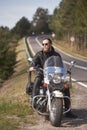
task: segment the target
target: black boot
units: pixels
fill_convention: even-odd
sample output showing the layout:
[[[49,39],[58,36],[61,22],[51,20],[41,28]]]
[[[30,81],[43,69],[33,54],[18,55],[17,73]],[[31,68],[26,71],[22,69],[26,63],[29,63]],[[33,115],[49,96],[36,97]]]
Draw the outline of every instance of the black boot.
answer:
[[[70,108],[71,104],[70,100],[66,98],[64,100],[65,106],[65,110],[68,110]],[[73,112],[71,110],[65,114],[66,117],[71,118],[77,118],[77,115],[73,114]],[[69,97],[70,99],[70,93],[69,88],[65,90],[64,95]]]

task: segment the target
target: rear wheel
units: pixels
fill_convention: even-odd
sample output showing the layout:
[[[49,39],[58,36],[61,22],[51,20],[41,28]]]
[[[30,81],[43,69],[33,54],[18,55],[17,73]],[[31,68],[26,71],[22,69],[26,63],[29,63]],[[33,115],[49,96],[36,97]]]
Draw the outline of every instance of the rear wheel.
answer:
[[[59,98],[53,98],[51,104],[50,117],[50,121],[53,126],[60,127],[61,123],[61,121],[63,110],[63,99]]]

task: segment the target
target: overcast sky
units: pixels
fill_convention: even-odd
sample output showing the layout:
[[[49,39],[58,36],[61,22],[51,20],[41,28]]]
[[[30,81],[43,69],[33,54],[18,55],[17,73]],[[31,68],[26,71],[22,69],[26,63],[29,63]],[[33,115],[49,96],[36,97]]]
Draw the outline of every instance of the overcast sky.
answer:
[[[20,19],[21,18],[24,16],[27,18],[28,18],[29,21],[31,21],[33,16],[35,13],[38,7],[45,8],[43,9],[47,9],[49,10],[49,14],[52,14],[54,9],[58,6],[61,0],[0,0],[0,26],[8,26],[9,28],[13,28],[15,25]]]

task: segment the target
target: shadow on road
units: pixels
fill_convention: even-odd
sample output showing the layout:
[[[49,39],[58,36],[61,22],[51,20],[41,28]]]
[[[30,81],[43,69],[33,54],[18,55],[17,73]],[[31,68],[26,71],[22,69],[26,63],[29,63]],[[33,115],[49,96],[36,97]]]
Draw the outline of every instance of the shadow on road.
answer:
[[[79,117],[75,119],[63,117],[62,124],[62,126],[67,127],[67,126],[70,127],[68,126],[72,127],[76,127],[80,126],[78,127],[85,125],[87,125],[87,109],[76,109],[78,110],[74,109],[73,108],[73,112]]]

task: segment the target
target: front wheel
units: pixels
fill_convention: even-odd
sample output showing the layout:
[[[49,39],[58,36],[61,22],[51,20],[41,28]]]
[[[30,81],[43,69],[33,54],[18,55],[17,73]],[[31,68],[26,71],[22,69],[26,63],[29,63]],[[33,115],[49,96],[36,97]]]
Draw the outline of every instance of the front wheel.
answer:
[[[63,99],[59,98],[53,98],[51,104],[51,109],[49,114],[50,118],[49,116],[51,124],[56,127],[60,127],[61,123],[61,121],[63,110]]]

